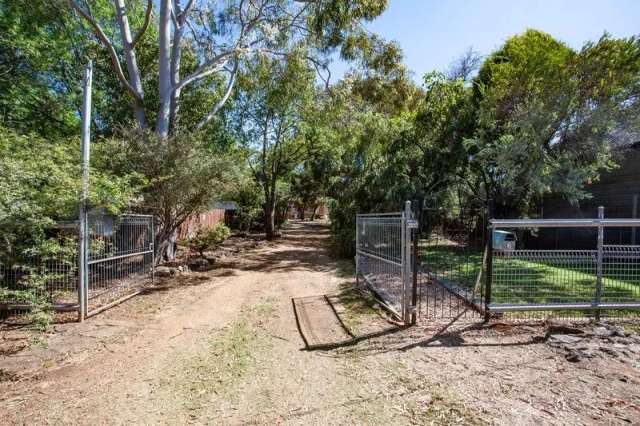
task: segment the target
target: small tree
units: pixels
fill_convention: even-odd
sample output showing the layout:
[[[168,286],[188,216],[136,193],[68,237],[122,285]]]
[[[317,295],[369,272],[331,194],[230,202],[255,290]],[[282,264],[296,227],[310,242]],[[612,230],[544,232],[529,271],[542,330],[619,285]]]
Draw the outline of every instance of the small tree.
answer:
[[[198,229],[195,235],[187,240],[187,244],[191,250],[197,252],[202,258],[206,250],[214,249],[227,239],[230,235],[230,230],[225,224],[219,224],[214,227],[202,227]]]
[[[233,166],[231,154],[215,147],[192,133],[179,133],[165,140],[153,132],[136,128],[123,130],[119,136],[96,146],[97,153],[106,168],[117,172],[124,173],[142,168],[144,187],[142,194],[144,198],[140,206],[140,210],[154,215],[156,219],[156,242],[158,252],[168,259],[173,259],[176,240],[176,229],[193,214],[205,208],[211,200],[217,198],[224,193],[233,177],[231,173]]]

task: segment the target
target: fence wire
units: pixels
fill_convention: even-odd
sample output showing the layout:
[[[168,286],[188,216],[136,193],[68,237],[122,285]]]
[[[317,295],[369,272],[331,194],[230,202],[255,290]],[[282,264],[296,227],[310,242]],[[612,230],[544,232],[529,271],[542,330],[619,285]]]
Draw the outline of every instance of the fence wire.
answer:
[[[482,318],[481,312],[484,307],[484,295],[486,252],[486,212],[481,209],[463,209],[453,214],[442,209],[430,208],[422,211],[423,220],[417,254],[419,266],[418,275],[418,290],[419,296],[418,315],[420,319],[452,318],[476,320]]]
[[[153,221],[151,216],[141,215],[123,215],[118,217],[101,215],[89,217],[88,289],[88,314],[123,297],[136,293],[153,283]]]
[[[416,277],[417,315],[419,320],[468,318],[475,321],[492,317],[519,320],[559,318],[572,320],[611,318],[640,319],[640,245],[635,244],[640,221],[636,219],[604,219],[604,209],[599,209],[600,219],[519,219],[489,220],[488,209],[460,209],[454,212],[441,209],[423,209],[419,240],[411,250],[409,234],[403,234],[403,216],[399,213],[388,215],[359,215],[357,219],[357,268],[359,275],[391,306],[399,311],[407,289],[406,276]],[[403,268],[410,260],[405,260],[407,256],[416,256],[414,269],[408,273]]]
[[[404,292],[403,279],[403,213],[389,213],[384,214],[358,215],[356,221],[356,256],[357,274],[384,302],[398,317],[402,317]]]
[[[518,237],[515,248],[494,247],[492,267],[491,312],[506,318],[550,318],[583,319],[608,317],[629,318],[640,318],[640,246],[629,244],[602,244],[610,239],[608,235],[623,235],[619,227],[608,229],[602,224],[600,232],[597,225],[581,226],[563,229],[562,222],[555,225],[552,219],[544,226],[567,238],[554,242],[554,247],[575,247],[577,238],[573,239],[571,235],[582,236],[590,234],[592,238],[589,249],[544,249],[544,241],[536,241],[545,234],[537,228],[524,226],[518,228],[500,227]],[[585,247],[586,241],[580,240],[580,245]]]
[[[96,313],[108,306],[153,284],[154,258],[154,236],[152,215],[122,215],[118,216],[94,214],[88,217],[89,238],[88,251],[85,256],[88,267],[86,286],[87,314]],[[78,251],[78,223],[66,223],[52,229],[51,233],[57,236],[61,245],[60,253],[44,256],[33,256],[16,260],[0,259],[0,315],[5,318],[29,312],[31,305],[36,302],[49,304],[55,311],[79,311],[79,264],[81,260]]]

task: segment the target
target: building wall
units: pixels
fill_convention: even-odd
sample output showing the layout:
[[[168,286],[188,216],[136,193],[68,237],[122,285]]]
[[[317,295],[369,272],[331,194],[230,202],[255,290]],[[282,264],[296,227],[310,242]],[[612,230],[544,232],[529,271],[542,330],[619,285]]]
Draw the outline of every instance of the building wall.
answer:
[[[592,194],[592,198],[583,200],[574,206],[561,197],[545,197],[540,210],[541,216],[545,218],[597,218],[598,205],[605,207],[605,218],[625,218],[640,217],[640,147],[635,146],[620,153],[618,161],[620,166],[616,169],[602,175],[600,180],[586,187],[587,191]],[[575,248],[594,248],[596,233],[593,229],[540,229],[535,237],[531,235],[526,238],[527,247],[568,249]],[[640,229],[622,228],[614,229],[605,229],[605,244],[640,244]]]

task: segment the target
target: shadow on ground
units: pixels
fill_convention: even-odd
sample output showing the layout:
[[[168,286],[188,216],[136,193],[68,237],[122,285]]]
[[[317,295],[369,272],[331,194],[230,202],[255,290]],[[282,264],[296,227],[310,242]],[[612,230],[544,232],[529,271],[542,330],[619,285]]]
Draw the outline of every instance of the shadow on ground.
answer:
[[[540,344],[544,343],[544,327],[531,327],[516,324],[494,323],[487,324],[461,317],[442,321],[435,320],[410,326],[399,324],[390,319],[369,293],[353,289],[347,289],[343,286],[342,291],[336,293],[292,299],[293,310],[299,332],[305,344],[304,350],[340,350],[340,354],[347,354],[363,356],[389,352],[405,352],[413,349],[481,347],[499,347],[522,346]]]

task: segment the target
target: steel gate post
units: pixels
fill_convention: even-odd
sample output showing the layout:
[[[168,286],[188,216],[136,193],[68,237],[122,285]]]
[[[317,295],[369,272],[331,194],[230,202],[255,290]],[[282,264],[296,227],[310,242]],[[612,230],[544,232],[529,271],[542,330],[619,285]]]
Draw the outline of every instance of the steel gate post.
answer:
[[[599,306],[602,294],[603,278],[603,260],[604,238],[604,227],[602,223],[599,223],[597,229],[597,271],[595,301],[595,305]],[[598,206],[598,218],[600,221],[604,219],[604,206]],[[595,312],[595,317],[596,321],[600,321],[600,311],[598,308]]]
[[[493,265],[493,235],[494,227],[491,221],[494,217],[495,213],[495,208],[494,199],[489,199],[487,207],[487,219],[488,223],[487,230],[488,234],[486,237],[486,247],[487,253],[485,277],[484,312],[484,321],[489,322],[491,316],[490,307],[492,296]]]
[[[413,282],[412,275],[412,270],[411,251],[412,253],[411,228],[408,223],[411,219],[411,201],[406,201],[402,219],[402,248],[403,252],[402,261],[402,276],[403,292],[402,297],[403,319],[404,323],[407,324],[411,323],[412,317],[413,307],[410,301],[411,290]]]
[[[151,285],[154,286],[155,284],[155,235],[154,218],[155,217],[151,216],[150,223],[150,239],[151,259],[152,263],[151,268],[152,268],[151,273]]]
[[[355,254],[355,271],[356,287],[359,288],[359,257],[358,253],[359,245],[359,232],[360,234],[359,225],[360,220],[359,215],[356,215],[356,228],[355,249],[356,247]]]
[[[79,227],[78,274],[79,278],[78,283],[78,319],[81,323],[86,316],[87,311],[88,275],[87,253],[89,249],[88,244],[87,202],[89,189],[90,136],[92,92],[92,80],[93,70],[92,61],[89,61],[85,69],[83,83],[82,127],[81,142],[82,180],[82,187],[79,206]]]

